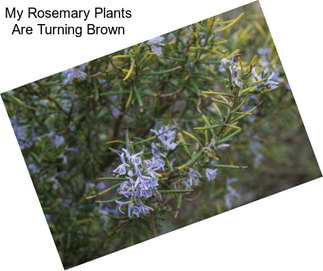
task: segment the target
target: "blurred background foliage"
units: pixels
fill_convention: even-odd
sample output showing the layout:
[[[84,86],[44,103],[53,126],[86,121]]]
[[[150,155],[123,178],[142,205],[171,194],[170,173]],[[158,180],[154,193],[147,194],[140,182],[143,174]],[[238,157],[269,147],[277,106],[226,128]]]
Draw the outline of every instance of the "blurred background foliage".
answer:
[[[228,178],[238,178],[234,187],[241,197],[233,206],[238,206],[318,177],[321,175],[266,23],[258,4],[254,3],[175,31],[60,73],[56,74],[2,95],[20,146],[59,253],[65,267],[70,267],[225,211],[229,209],[224,200]],[[278,87],[257,99],[250,98],[247,106],[257,106],[257,111],[240,121],[241,132],[230,141],[230,148],[217,151],[222,160],[247,166],[245,169],[219,168],[217,180],[206,182],[187,195],[167,197],[167,204],[160,206],[148,216],[135,219],[121,219],[116,216],[117,210],[113,204],[99,204],[88,197],[108,187],[109,183],[99,178],[110,175],[119,162],[116,155],[109,149],[111,140],[125,140],[126,132],[136,138],[147,138],[157,120],[180,124],[190,132],[200,110],[209,111],[210,103],[200,100],[201,91],[225,91],[228,86],[228,74],[220,61],[224,58],[229,59],[239,53],[244,67],[257,55],[257,66],[270,69],[275,72]],[[112,148],[121,148],[123,144],[115,142]],[[219,109],[223,107],[220,98]]]

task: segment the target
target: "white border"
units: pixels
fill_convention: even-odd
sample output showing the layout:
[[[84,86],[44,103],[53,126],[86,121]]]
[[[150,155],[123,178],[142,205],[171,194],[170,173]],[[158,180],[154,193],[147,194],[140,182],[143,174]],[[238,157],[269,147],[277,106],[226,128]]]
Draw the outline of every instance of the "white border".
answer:
[[[322,178],[315,181],[299,186],[225,213],[79,266],[75,270],[257,270],[323,270],[323,264],[321,256],[323,240],[322,196],[323,186]],[[134,17],[128,23],[128,33],[126,37],[115,38],[49,39],[13,37],[8,36],[8,21],[3,19],[3,6],[12,5],[12,1],[2,0],[0,4],[0,33],[1,41],[0,58],[1,92],[36,80],[67,68],[104,55],[144,40],[250,2],[251,1],[223,0],[176,1],[166,0],[162,2],[124,0],[120,1],[86,0],[61,1],[27,0],[14,0],[15,6],[70,7],[83,7],[103,4],[116,7],[125,6],[133,9]],[[1,186],[0,207],[1,221],[0,226],[1,270],[63,270],[61,263],[30,178],[1,100],[0,105],[0,174]],[[322,126],[322,68],[321,1],[263,0],[260,1],[310,139],[321,168],[323,163]]]

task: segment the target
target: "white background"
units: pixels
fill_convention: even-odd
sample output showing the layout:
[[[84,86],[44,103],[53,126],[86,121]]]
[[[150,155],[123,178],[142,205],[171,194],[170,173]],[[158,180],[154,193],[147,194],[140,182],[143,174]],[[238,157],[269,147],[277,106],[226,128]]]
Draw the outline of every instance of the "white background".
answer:
[[[73,270],[255,270],[323,270],[322,254],[323,250],[323,220],[322,216],[323,204],[323,183],[321,178],[314,181],[288,190],[165,235],[74,268]],[[73,66],[102,56],[117,50],[250,2],[241,0],[157,1],[113,0],[109,1],[89,0],[50,1],[40,0],[29,1],[23,0],[1,0],[0,9],[0,79],[0,92],[5,91],[47,76]],[[63,270],[61,263],[7,115],[1,100],[0,103],[0,220],[0,270]],[[322,9],[320,0],[295,1],[291,0],[261,0],[261,4],[311,142],[321,168],[323,163],[322,124],[323,77],[322,62]],[[126,28],[127,32],[126,36],[114,37],[85,37],[81,38],[67,37],[11,36],[10,31],[15,20],[4,20],[4,7],[14,5],[18,8],[33,6],[45,8],[90,8],[94,6],[106,6],[110,8],[127,8],[133,10],[133,18],[121,22]],[[103,19],[100,23],[109,24]]]

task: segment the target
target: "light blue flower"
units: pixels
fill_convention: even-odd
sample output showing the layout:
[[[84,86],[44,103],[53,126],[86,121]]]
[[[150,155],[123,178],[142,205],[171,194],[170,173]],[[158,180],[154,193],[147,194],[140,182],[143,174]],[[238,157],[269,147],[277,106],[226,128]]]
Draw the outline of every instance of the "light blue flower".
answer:
[[[211,181],[215,179],[217,175],[217,169],[207,168],[206,169],[206,176],[209,182],[210,181]]]
[[[100,203],[98,207],[98,211],[102,218],[106,221],[108,220],[110,215],[117,216],[118,212],[118,210],[117,208],[113,208],[108,204],[104,204]]]
[[[226,69],[221,63],[218,67],[218,71],[221,73],[225,73],[226,71]]]

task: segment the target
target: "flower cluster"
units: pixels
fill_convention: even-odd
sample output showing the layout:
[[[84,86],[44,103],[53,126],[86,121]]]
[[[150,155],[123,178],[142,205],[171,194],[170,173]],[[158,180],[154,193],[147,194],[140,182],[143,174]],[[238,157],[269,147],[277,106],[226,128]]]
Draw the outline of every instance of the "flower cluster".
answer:
[[[116,200],[117,205],[118,203],[120,213],[124,214],[123,207],[126,206],[129,217],[133,215],[138,217],[142,214],[145,215],[154,209],[144,204],[144,201],[154,195],[158,185],[158,180],[159,172],[163,170],[166,162],[162,158],[165,154],[160,153],[155,144],[153,142],[151,150],[153,155],[151,159],[142,160],[142,152],[131,154],[128,148],[123,148],[121,153],[116,152],[120,159],[121,163],[113,172],[126,178],[126,181],[122,182],[117,191],[119,195],[123,196],[127,201],[122,201]]]
[[[253,82],[255,82],[257,86],[257,89],[274,89],[278,88],[279,83],[284,80],[278,75],[278,72],[273,68],[269,66],[268,56],[272,51],[268,48],[259,48],[258,53],[262,61],[262,66],[264,69],[262,72],[258,73],[257,72],[258,67],[253,67],[251,71],[253,76]],[[227,69],[230,73],[231,78],[234,85],[242,89],[244,83],[242,79],[241,66],[236,64],[238,60],[240,55],[233,55],[231,59],[223,58],[217,70],[222,73]]]
[[[165,160],[167,151],[175,149],[177,145],[175,142],[176,136],[176,125],[169,127],[158,122],[151,131],[157,136],[158,141],[152,142],[150,147],[151,153],[151,157],[148,159],[143,159],[143,152],[131,153],[128,145],[120,152],[116,152],[120,159],[121,164],[115,168],[113,172],[119,176],[124,177],[127,181],[122,182],[117,190],[118,194],[125,198],[125,201],[116,200],[120,213],[124,214],[124,210],[126,207],[128,216],[136,215],[134,216],[146,215],[153,209],[145,204],[145,201],[156,194],[158,183],[158,178],[160,174],[165,168]]]
[[[115,173],[126,178],[126,181],[122,182],[117,191],[119,195],[123,196],[127,201],[123,201],[115,200],[119,207],[119,211],[124,214],[123,207],[126,206],[128,211],[128,216],[136,215],[139,218],[140,214],[147,215],[152,209],[152,208],[144,204],[144,201],[154,195],[158,185],[158,179],[159,173],[164,167],[165,163],[163,159],[159,158],[155,155],[151,159],[141,160],[142,152],[131,154],[128,148],[123,148],[121,153],[117,152],[120,159],[121,163],[118,167],[114,169],[114,173]]]
[[[149,159],[145,159],[143,151],[134,154],[130,149],[128,144],[126,148],[122,148],[121,151],[115,151],[121,162],[113,171],[116,175],[125,179],[118,187],[117,192],[124,200],[117,199],[115,201],[121,214],[125,214],[126,209],[128,217],[135,216],[146,215],[154,209],[146,204],[151,197],[159,195],[157,192],[158,182],[161,172],[165,171],[166,158],[171,151],[175,150],[178,145],[176,142],[178,125],[166,125],[161,122],[157,122],[155,126],[151,131],[157,137],[150,144],[150,152]],[[198,186],[202,177],[209,181],[215,180],[217,176],[217,168],[207,167],[203,175],[197,170],[192,167],[190,167],[180,172],[181,178],[180,182],[173,185],[173,189],[177,190],[181,188],[188,190],[195,186]],[[221,144],[215,149],[223,149],[229,147],[229,144]],[[168,163],[173,167],[176,157]],[[212,163],[216,164],[215,159]]]

